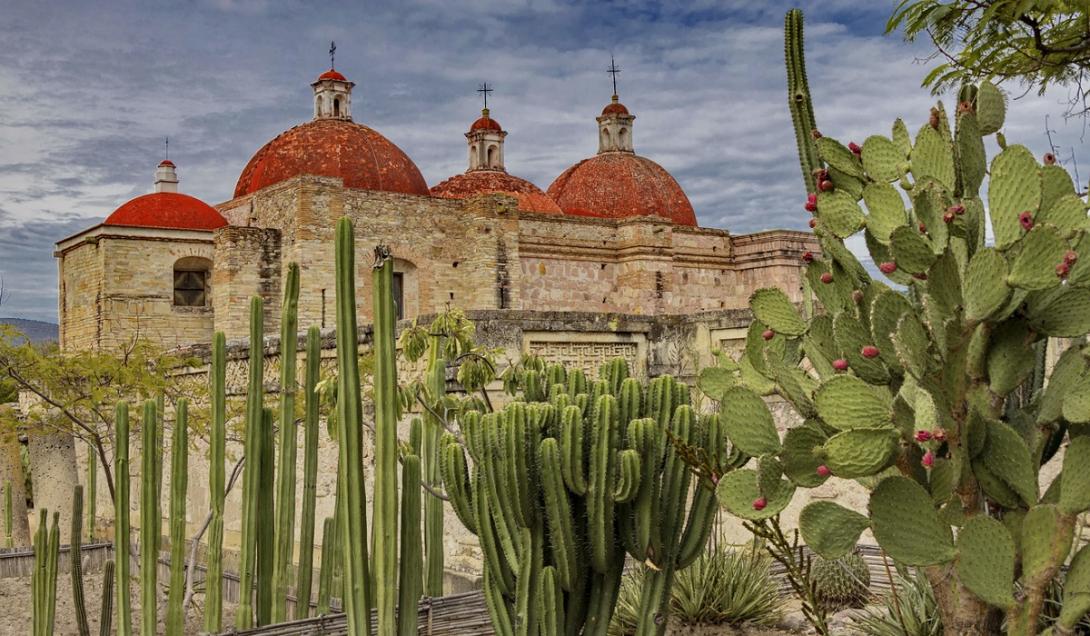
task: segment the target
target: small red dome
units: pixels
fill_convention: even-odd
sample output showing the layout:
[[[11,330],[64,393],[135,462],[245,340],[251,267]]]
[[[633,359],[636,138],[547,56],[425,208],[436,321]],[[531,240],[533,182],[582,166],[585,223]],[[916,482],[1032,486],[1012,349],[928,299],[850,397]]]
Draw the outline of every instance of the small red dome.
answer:
[[[364,125],[341,119],[318,119],[294,127],[276,137],[255,153],[242,172],[236,185],[234,196],[239,197],[302,174],[341,178],[345,187],[419,195],[429,195],[428,187],[418,168],[402,150],[376,131]]]
[[[318,78],[318,81],[325,80],[331,80],[348,81],[345,76],[333,69],[331,69],[321,74]]]
[[[582,161],[567,169],[548,187],[547,194],[568,214],[613,218],[622,218],[653,215],[662,217],[680,225],[696,226],[697,222],[692,205],[675,179],[663,168],[649,159],[637,155],[617,152],[600,154]]]
[[[484,194],[504,194],[514,197],[517,201],[519,210],[528,212],[549,213],[563,213],[557,203],[538,187],[527,180],[498,171],[488,170],[476,170],[454,176],[431,188],[431,195],[442,198],[468,198],[472,196]]]
[[[228,225],[228,221],[214,208],[194,197],[180,193],[168,192],[157,192],[136,197],[121,206],[105,219],[104,225],[118,226],[210,231]]]
[[[626,115],[630,114],[626,107],[618,101],[613,101],[602,109],[602,115],[616,115],[614,114]]]
[[[470,128],[470,131],[483,130],[490,130],[500,132],[502,132],[502,128],[499,122],[491,118],[487,114],[474,121]]]
[[[165,166],[172,167],[176,167],[174,163],[170,160],[168,159],[164,159],[157,165],[161,167]]]

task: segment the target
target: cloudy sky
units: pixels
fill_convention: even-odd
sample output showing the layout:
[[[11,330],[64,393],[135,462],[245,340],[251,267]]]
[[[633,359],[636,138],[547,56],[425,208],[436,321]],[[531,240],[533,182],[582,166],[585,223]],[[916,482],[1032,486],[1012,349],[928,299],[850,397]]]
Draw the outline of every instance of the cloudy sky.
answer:
[[[392,139],[414,159],[430,185],[465,169],[464,131],[480,110],[478,83],[492,83],[491,112],[507,128],[507,169],[545,188],[564,168],[596,151],[596,115],[609,98],[608,59],[617,57],[620,97],[638,117],[634,132],[635,149],[671,170],[691,198],[701,224],[742,233],[777,227],[805,229],[801,183],[785,98],[781,22],[790,2],[738,0],[602,1],[546,0],[403,0],[396,2],[201,0],[121,2],[65,0],[5,0],[0,29],[0,230],[0,273],[7,291],[0,315],[49,320],[56,319],[56,266],[51,253],[53,242],[96,223],[127,199],[149,191],[166,135],[181,178],[181,190],[214,204],[229,199],[239,172],[255,150],[281,131],[312,116],[310,80],[328,67],[329,40],[337,40],[336,68],[356,82],[352,115]],[[894,2],[829,0],[805,3],[808,67],[818,123],[825,133],[847,140],[888,132],[893,118],[901,114],[913,129],[925,121],[932,98],[918,84],[927,71],[925,48],[882,33]],[[1083,161],[1083,121],[1063,121],[1065,93],[1015,101],[1006,136],[1044,153],[1046,114],[1064,156],[1073,152]],[[1090,156],[1082,171],[1090,175]]]

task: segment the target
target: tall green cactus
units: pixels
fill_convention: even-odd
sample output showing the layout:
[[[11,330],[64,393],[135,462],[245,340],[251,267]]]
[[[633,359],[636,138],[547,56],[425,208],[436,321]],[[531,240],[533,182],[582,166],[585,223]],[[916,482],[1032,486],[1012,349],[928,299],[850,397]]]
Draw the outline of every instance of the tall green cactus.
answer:
[[[222,586],[223,566],[222,562],[225,488],[226,393],[226,344],[223,332],[216,332],[213,337],[211,359],[209,370],[211,422],[209,440],[209,493],[211,517],[208,533],[208,557],[205,584],[204,628],[207,633],[219,633],[222,628]]]
[[[375,525],[374,546],[378,632],[379,636],[392,636],[397,633],[396,605],[397,601],[396,583],[398,550],[397,417],[397,388],[395,322],[396,311],[392,292],[393,274],[393,262],[387,248],[380,246],[375,248],[375,261],[372,269],[374,341],[375,465],[374,521]]]
[[[322,544],[322,555],[319,576],[319,583],[316,613],[320,616],[328,614],[330,610],[330,601],[333,587],[334,563],[339,557],[336,538],[336,532],[337,528],[334,517],[326,517],[323,523]]]
[[[186,504],[188,475],[188,401],[183,398],[178,400],[175,410],[175,420],[171,446],[171,456],[170,527],[171,567],[166,626],[167,636],[181,636],[185,629],[185,609],[183,605],[186,569],[185,556]]]
[[[318,326],[313,326],[308,330],[306,344],[306,367],[304,385],[305,416],[304,421],[304,464],[303,489],[300,524],[300,552],[296,590],[295,619],[301,619],[309,615],[313,576],[313,562],[318,454],[320,406],[320,397],[317,392],[317,386],[320,379],[320,332]]]
[[[256,296],[250,299],[250,348],[248,385],[246,402],[244,448],[245,464],[242,477],[241,541],[239,563],[240,599],[235,618],[235,626],[239,629],[253,628],[254,614],[254,584],[257,561],[257,506],[260,477],[261,436],[259,432],[263,425],[263,376],[264,366],[263,335],[263,300]]]
[[[290,262],[287,273],[282,306],[280,346],[281,367],[280,390],[280,430],[276,510],[275,539],[276,546],[274,569],[272,619],[274,623],[282,622],[288,618],[286,606],[289,587],[289,572],[293,556],[294,540],[297,440],[295,421],[299,281],[299,265]]]
[[[36,636],[53,636],[55,623],[57,577],[59,554],[59,513],[53,513],[51,528],[47,523],[49,515],[47,511],[43,509],[40,514],[39,526],[34,541],[35,567],[32,577],[32,633]]]
[[[815,193],[819,190],[813,173],[822,166],[812,135],[817,130],[805,67],[803,29],[803,16],[801,10],[793,9],[785,15],[785,56],[787,71],[788,104],[792,119],[805,187],[808,193]]]
[[[1034,634],[1048,587],[1073,548],[1075,517],[1090,508],[1090,485],[1084,465],[1090,460],[1090,439],[1083,435],[1090,416],[1090,368],[1084,336],[1090,331],[1090,245],[1086,208],[1067,173],[1047,157],[1042,167],[1024,146],[1005,145],[988,167],[982,138],[1001,129],[1005,100],[988,82],[961,90],[952,132],[940,103],[912,139],[899,119],[888,137],[873,134],[860,146],[822,137],[816,143],[833,185],[816,195],[816,232],[824,254],[806,265],[806,276],[826,312],[805,320],[782,290],[760,289],[749,300],[755,319],[748,335],[741,374],[724,366],[709,393],[721,401],[721,418],[733,443],[758,459],[754,469],[735,471],[718,482],[719,501],[734,515],[753,522],[772,517],[789,505],[796,488],[814,488],[831,478],[858,479],[872,487],[867,515],[824,500],[804,507],[799,521],[802,538],[821,556],[834,559],[848,553],[866,528],[894,561],[924,568],[934,589],[947,634],[991,634],[1005,621],[1009,634]],[[1057,633],[1067,633],[1090,607],[1090,551],[1083,547],[1071,558]],[[762,395],[776,392],[806,420],[780,440]],[[901,294],[865,270],[843,241],[859,233],[885,279],[910,290]],[[1044,389],[1041,349],[1049,338],[1077,338],[1058,360]],[[1041,493],[1040,471],[1050,461],[1063,462],[1053,485]],[[987,206],[979,195],[984,176],[990,175]],[[985,227],[990,218],[994,247],[985,245]]]
[[[362,409],[358,360],[358,335],[355,300],[356,273],[353,228],[350,220],[346,217],[338,221],[335,239],[337,324],[336,332],[338,360],[337,395],[337,434],[339,449],[338,471],[341,491],[339,498],[340,518],[339,539],[344,551],[344,588],[343,601],[350,633],[361,634],[368,628],[372,594],[369,584],[369,568],[367,548],[367,526],[364,502],[362,467]]]
[[[97,515],[96,505],[97,503],[97,486],[98,464],[95,458],[94,448],[88,443],[87,459],[86,498],[86,536],[87,540],[93,542],[95,538]]]
[[[158,602],[158,586],[157,581],[159,536],[161,531],[161,506],[157,463],[158,425],[159,421],[155,400],[145,400],[142,423],[141,471],[143,476],[141,491],[140,545],[141,553],[140,579],[141,583],[141,635],[146,636],[154,636],[157,632]]]
[[[527,368],[516,383],[523,388],[522,397],[495,414],[464,413],[459,418],[464,444],[448,433],[442,439],[441,467],[444,487],[459,518],[479,539],[484,553],[486,599],[497,634],[528,633],[605,634],[616,601],[626,552],[650,565],[641,612],[641,633],[662,634],[673,572],[686,566],[701,551],[714,515],[713,475],[693,479],[680,455],[699,451],[706,457],[718,458],[727,447],[720,427],[693,417],[687,387],[669,377],[657,378],[646,387],[631,376],[623,359],[603,364],[599,381],[590,386],[575,379],[583,374],[552,367],[543,373],[550,390],[543,392],[540,370]],[[591,392],[571,395],[569,389],[578,387]],[[725,472],[733,467],[716,462],[716,469]]]
[[[4,496],[5,514],[5,547],[9,549],[13,547],[13,525],[14,521],[13,516],[12,483],[10,479],[5,482]]]
[[[83,509],[83,487],[77,483],[73,490],[72,514],[70,532],[69,556],[70,568],[70,577],[77,630],[81,636],[89,636],[90,632],[85,602],[82,574],[82,531]]]
[[[418,602],[422,593],[423,545],[421,541],[421,467],[419,457],[413,453],[403,456],[402,477],[401,523],[401,551],[399,560],[398,603],[398,635],[403,636],[413,636],[417,634]]]
[[[109,636],[112,632],[112,617],[113,609],[115,561],[111,559],[104,563],[103,573],[102,594],[99,628],[100,636]]]
[[[116,517],[114,528],[114,544],[116,555],[117,607],[117,636],[132,636],[131,617],[130,563],[131,543],[129,443],[129,414],[128,405],[124,402],[119,402],[115,408],[114,474],[116,479],[114,508]]]
[[[272,616],[274,592],[273,588],[274,576],[275,532],[274,487],[258,488],[256,509],[257,523],[256,550],[257,555],[255,581],[256,585],[256,620],[258,627],[273,624]],[[264,408],[262,414],[262,423],[259,434],[260,484],[274,484],[275,437],[274,432],[275,415],[272,408]]]
[[[424,595],[434,597],[443,596],[444,560],[444,501],[431,495],[424,498],[424,543],[426,560],[424,574]],[[420,453],[424,483],[434,487],[440,484],[440,441],[442,433],[442,424],[430,411],[425,418]],[[447,365],[439,350],[439,337],[432,337],[429,347],[426,380],[434,400],[446,395],[446,373]]]

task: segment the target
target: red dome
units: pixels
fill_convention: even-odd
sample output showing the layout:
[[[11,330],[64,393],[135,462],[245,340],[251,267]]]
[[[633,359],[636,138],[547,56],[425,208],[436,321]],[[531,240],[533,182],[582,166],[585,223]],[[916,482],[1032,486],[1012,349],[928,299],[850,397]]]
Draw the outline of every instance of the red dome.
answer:
[[[321,74],[318,78],[318,81],[325,80],[332,80],[347,81],[346,77],[340,73],[333,69],[331,69]]]
[[[444,198],[464,198],[484,194],[504,194],[514,197],[518,203],[518,209],[527,212],[552,213],[562,213],[561,209],[554,200],[539,188],[530,182],[503,172],[488,170],[475,170],[452,177],[434,186],[430,191],[433,196]]]
[[[157,165],[161,167],[165,166],[172,167],[176,167],[174,163],[170,160],[168,159],[164,159]]]
[[[243,170],[236,185],[234,196],[239,197],[302,174],[341,178],[345,187],[420,195],[429,195],[426,183],[418,168],[403,151],[380,134],[367,126],[340,119],[318,119],[296,126],[281,134],[257,151]]]
[[[567,214],[613,218],[622,218],[654,215],[666,218],[680,225],[697,226],[693,207],[677,182],[665,169],[649,159],[629,153],[604,153],[577,163],[559,176],[548,188],[548,194]]]
[[[624,105],[617,101],[614,101],[604,107],[602,113],[603,116],[616,114],[627,115],[630,113]]]
[[[470,127],[470,131],[483,130],[490,130],[500,132],[502,132],[502,128],[499,122],[486,115],[476,120]]]
[[[103,225],[210,231],[228,225],[227,220],[215,209],[192,196],[171,192],[158,192],[137,197],[122,205],[105,219]]]

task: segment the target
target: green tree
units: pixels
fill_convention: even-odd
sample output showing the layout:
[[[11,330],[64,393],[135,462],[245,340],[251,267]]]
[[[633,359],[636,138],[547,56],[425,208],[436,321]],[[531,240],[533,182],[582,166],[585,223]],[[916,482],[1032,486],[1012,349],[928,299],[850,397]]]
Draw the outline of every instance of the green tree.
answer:
[[[114,422],[114,404],[123,400],[133,401],[163,395],[172,402],[181,397],[197,398],[207,388],[201,383],[177,382],[173,372],[189,362],[183,358],[164,352],[146,340],[135,339],[119,350],[85,351],[61,354],[55,343],[41,344],[30,343],[11,327],[0,325],[0,395],[6,390],[33,395],[38,404],[29,410],[25,424],[30,430],[64,431],[87,443],[92,448],[105,475],[106,484],[112,501],[114,494],[114,478],[112,472],[112,438]]]
[[[1086,113],[1090,87],[1086,83],[1090,62],[1090,7],[1087,3],[1073,0],[902,0],[887,23],[887,34],[902,29],[906,39],[913,40],[922,34],[928,36],[935,48],[934,55],[942,61],[922,80],[934,93],[983,79],[999,82],[1008,80],[1041,93],[1053,85],[1072,88],[1071,110]]]

